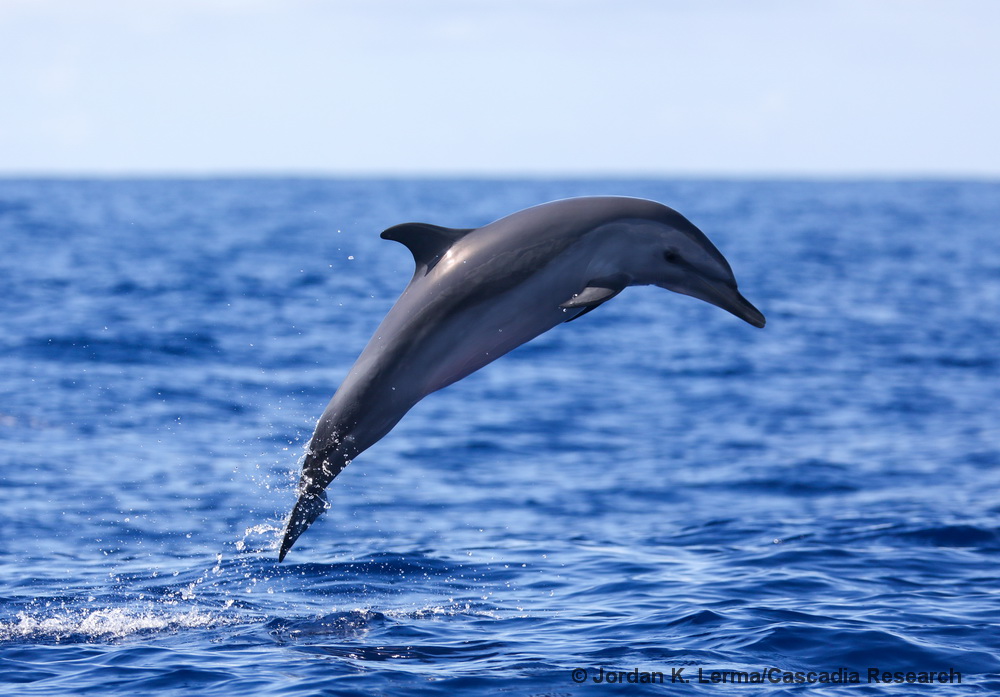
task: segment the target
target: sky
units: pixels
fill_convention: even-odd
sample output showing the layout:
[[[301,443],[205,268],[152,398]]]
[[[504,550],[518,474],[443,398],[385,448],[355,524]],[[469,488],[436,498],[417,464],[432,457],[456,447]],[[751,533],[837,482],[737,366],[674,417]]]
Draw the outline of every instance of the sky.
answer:
[[[241,174],[554,176],[559,175],[1000,177],[1000,3],[995,0],[147,0],[0,0],[0,175],[196,175]]]

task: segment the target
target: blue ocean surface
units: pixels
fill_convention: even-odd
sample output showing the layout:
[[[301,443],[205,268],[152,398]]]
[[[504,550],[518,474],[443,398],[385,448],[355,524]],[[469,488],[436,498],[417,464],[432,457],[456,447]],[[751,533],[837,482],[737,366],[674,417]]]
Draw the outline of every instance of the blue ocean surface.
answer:
[[[360,695],[779,694],[881,694],[888,672],[892,694],[1000,693],[1000,182],[575,180],[7,180],[0,181],[0,693],[14,695]],[[275,549],[314,422],[413,271],[409,251],[377,236],[385,227],[410,220],[470,228],[543,201],[592,193],[650,197],[678,209],[709,235],[733,265],[741,290],[769,319],[761,331],[710,305],[656,288],[632,288],[581,320],[565,324],[417,405],[387,437],[348,467],[329,488],[332,506],[278,565]]]

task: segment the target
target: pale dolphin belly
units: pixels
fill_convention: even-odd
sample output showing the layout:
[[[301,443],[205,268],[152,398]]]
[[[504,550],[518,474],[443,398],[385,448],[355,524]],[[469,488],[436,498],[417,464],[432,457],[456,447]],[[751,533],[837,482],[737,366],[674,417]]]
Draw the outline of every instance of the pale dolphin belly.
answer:
[[[568,254],[543,268],[523,282],[480,302],[455,304],[426,302],[434,293],[435,278],[425,278],[410,286],[384,319],[326,409],[309,448],[318,453],[343,444],[346,458],[353,458],[383,437],[422,398],[463,378],[577,314],[580,310],[565,310],[558,305],[580,290],[586,276],[574,254]],[[455,278],[446,281],[453,286]]]

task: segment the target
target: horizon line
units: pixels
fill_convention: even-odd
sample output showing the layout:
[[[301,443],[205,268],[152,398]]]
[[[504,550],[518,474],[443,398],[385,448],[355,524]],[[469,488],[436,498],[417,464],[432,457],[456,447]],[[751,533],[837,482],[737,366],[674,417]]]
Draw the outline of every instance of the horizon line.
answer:
[[[1000,182],[1000,172],[979,172],[965,171],[943,172],[926,171],[922,172],[872,171],[809,172],[781,171],[739,172],[623,171],[618,170],[568,171],[431,171],[425,170],[389,171],[367,171],[291,169],[266,169],[244,170],[220,168],[211,170],[127,170],[113,171],[91,170],[50,170],[0,171],[0,181],[23,180],[199,180],[280,179],[376,180],[481,181],[522,181],[655,180],[688,181],[702,180],[723,181],[955,181]]]

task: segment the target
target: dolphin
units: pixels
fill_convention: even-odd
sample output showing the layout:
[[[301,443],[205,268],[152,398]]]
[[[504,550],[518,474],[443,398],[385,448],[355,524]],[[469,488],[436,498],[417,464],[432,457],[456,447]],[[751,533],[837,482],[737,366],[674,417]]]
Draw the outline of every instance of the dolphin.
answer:
[[[765,316],[740,294],[730,265],[705,234],[678,212],[655,201],[626,197],[599,196],[564,199],[528,208],[476,229],[456,229],[421,223],[406,223],[387,228],[380,237],[405,244],[413,255],[416,271],[328,404],[307,447],[297,492],[298,499],[287,521],[277,558],[281,562],[297,539],[328,506],[325,489],[351,461],[386,435],[414,405],[426,396],[465,377],[553,327],[581,317],[633,285],[654,285],[711,303],[758,327],[764,327]]]

